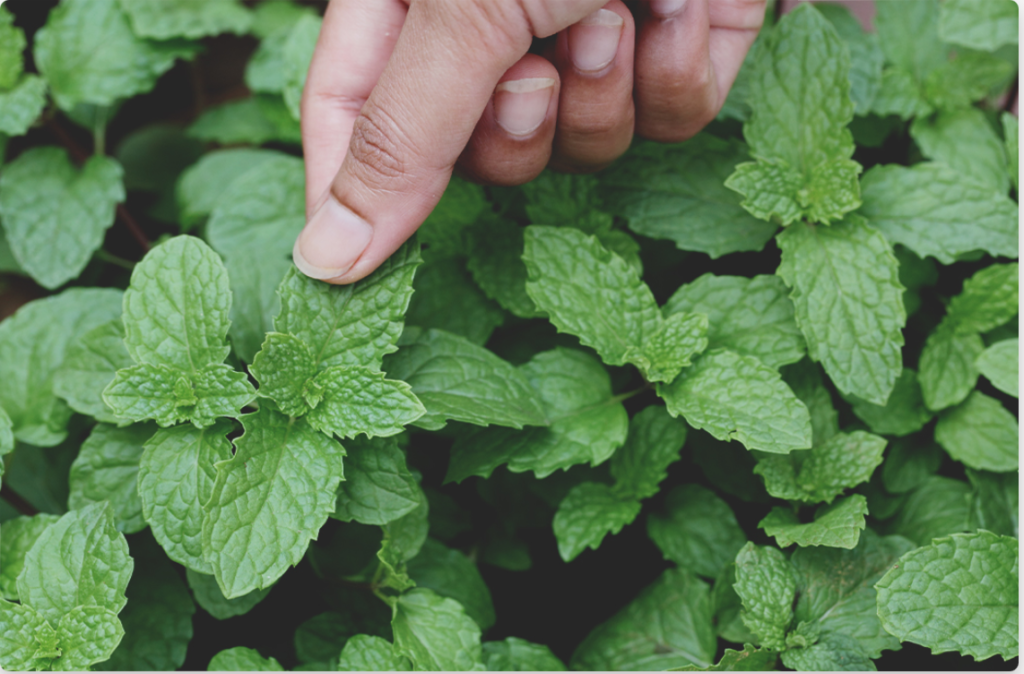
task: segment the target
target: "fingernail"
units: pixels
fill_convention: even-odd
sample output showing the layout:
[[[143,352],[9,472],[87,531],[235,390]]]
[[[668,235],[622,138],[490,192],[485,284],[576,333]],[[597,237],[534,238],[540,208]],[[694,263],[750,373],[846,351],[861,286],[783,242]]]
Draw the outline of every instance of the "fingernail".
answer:
[[[670,17],[681,12],[686,3],[686,0],[650,0],[650,4],[651,12],[656,16],[664,18]]]
[[[320,280],[334,279],[348,272],[367,247],[373,235],[373,229],[368,223],[339,202],[331,195],[314,214],[298,237],[293,248],[293,261],[300,271],[309,277]]]
[[[508,133],[515,136],[524,136],[536,130],[543,122],[547,114],[555,80],[551,78],[528,78],[503,82],[496,87],[494,97],[495,121]]]
[[[575,67],[584,72],[594,72],[602,70],[612,62],[617,52],[624,21],[617,13],[601,8],[570,27],[568,34],[569,53]]]

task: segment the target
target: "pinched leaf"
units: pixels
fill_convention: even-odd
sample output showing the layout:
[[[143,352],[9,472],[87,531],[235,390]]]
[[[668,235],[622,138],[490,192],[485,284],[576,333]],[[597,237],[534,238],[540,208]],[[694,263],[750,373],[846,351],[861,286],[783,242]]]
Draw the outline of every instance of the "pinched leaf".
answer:
[[[482,662],[479,627],[465,612],[460,604],[454,600],[442,597],[430,590],[417,588],[400,596],[394,605],[392,623],[396,652],[408,657],[416,669],[425,670],[455,671],[472,669]]]
[[[60,617],[57,628],[60,639],[61,657],[52,664],[56,668],[69,671],[89,669],[90,665],[108,660],[120,643],[125,632],[116,612],[102,606],[80,605]]]
[[[660,330],[649,338],[643,348],[641,357],[631,356],[631,361],[639,364],[644,370],[647,379],[652,382],[672,382],[684,368],[692,365],[692,358],[701,353],[707,348],[708,319],[704,314],[680,312],[672,314],[665,319]]]
[[[35,75],[24,75],[16,86],[8,91],[0,91],[0,132],[12,136],[19,136],[25,134],[34,122],[38,119],[46,104],[47,85],[45,80]]]
[[[21,603],[30,605],[53,625],[78,606],[96,606],[111,610],[116,615],[126,604],[125,589],[132,574],[133,565],[124,536],[115,529],[111,507],[105,503],[96,503],[68,513],[43,531],[25,557],[24,568],[16,583]]]
[[[859,218],[852,216],[830,227],[799,224],[787,229],[776,239],[782,251],[782,261],[777,272],[791,289],[797,323],[807,340],[808,353],[813,360],[821,362],[832,381],[842,393],[855,395],[874,404],[885,404],[902,370],[901,348],[904,342],[902,330],[907,318],[902,299],[903,288],[898,277],[898,264],[890,246],[881,235]]]
[[[982,531],[975,534],[955,534],[904,554],[877,584],[878,615],[887,630],[902,641],[910,641],[930,648],[934,654],[955,651],[980,661],[998,654],[1006,660],[1018,656],[1018,541],[1014,538]]]
[[[851,397],[854,413],[876,433],[903,436],[918,431],[931,419],[932,415],[925,406],[917,376],[914,371],[904,368],[891,393],[886,405],[876,405]]]
[[[812,523],[801,523],[794,511],[776,506],[758,525],[768,536],[773,536],[781,547],[787,547],[795,543],[799,546],[825,546],[851,549],[856,546],[862,531],[866,527],[865,517],[868,512],[867,503],[864,495],[854,494],[830,505],[819,507]]]
[[[394,439],[357,439],[347,442],[345,467],[346,477],[339,488],[336,510],[331,516],[345,522],[354,520],[364,524],[383,525],[398,519],[419,507],[422,494],[415,478],[406,466],[405,456]]]
[[[934,475],[927,479],[907,497],[888,528],[888,532],[902,536],[912,540],[919,545],[928,545],[933,539],[955,533],[965,532],[968,528],[970,487],[965,481]]]
[[[97,421],[109,423],[120,423],[128,420],[116,416],[102,399],[102,392],[110,384],[118,370],[131,367],[133,362],[124,344],[124,328],[122,319],[118,318],[91,329],[69,347],[65,358],[54,378],[53,390],[56,394],[65,399],[74,411],[94,417]]]
[[[968,108],[952,112],[944,112],[931,119],[919,118],[910,126],[911,134],[924,156],[936,162],[944,164],[962,176],[991,188],[997,192],[1004,194],[1009,190],[1009,176],[1003,143],[980,109]],[[943,81],[942,87],[948,86],[948,82]]]
[[[919,380],[924,401],[929,410],[938,411],[957,404],[964,400],[974,388],[977,381],[978,371],[975,363],[984,350],[984,343],[977,333],[957,334],[954,323],[945,321],[927,338],[919,360]]]
[[[729,506],[713,492],[697,484],[689,484],[674,487],[665,494],[665,514],[658,512],[650,514],[647,523],[648,534],[661,551],[664,557],[684,568],[706,578],[716,578],[727,564],[731,563],[746,541],[746,537]]]
[[[232,445],[225,437],[235,426],[227,420],[220,420],[204,431],[188,424],[159,430],[146,444],[140,463],[138,479],[138,489],[144,516],[157,540],[171,559],[195,571],[212,575],[213,569],[205,559],[201,539],[204,514],[203,506],[209,501],[216,477],[214,463],[232,458]]]
[[[208,671],[284,671],[284,669],[275,658],[264,658],[256,650],[244,647],[235,647],[221,651],[214,656],[208,666]]]
[[[939,16],[939,35],[944,41],[974,49],[992,51],[1006,44],[1018,44],[1018,8],[1016,3],[1006,0],[947,0],[940,5]]]
[[[811,426],[807,409],[782,380],[778,373],[751,356],[743,356],[724,349],[707,352],[671,384],[658,384],[658,393],[666,402],[668,411],[676,416],[682,415],[691,426],[706,430],[720,440],[738,440],[748,448],[778,453],[786,453],[794,449],[803,449],[811,446]]]
[[[560,556],[568,563],[588,547],[596,550],[607,533],[616,534],[626,525],[633,521],[639,512],[641,505],[639,501],[619,493],[607,485],[590,482],[585,482],[574,487],[562,501],[555,516],[553,525]]]
[[[15,601],[19,599],[16,581],[24,566],[25,557],[38,537],[52,524],[58,520],[58,516],[45,513],[41,513],[33,516],[22,516],[0,523],[0,594],[3,598]]]
[[[1019,303],[1019,263],[1009,264],[994,264],[984,268],[965,281],[962,292],[951,301],[948,307],[946,320],[953,323],[958,334],[966,334],[987,332],[1006,323],[1018,313]]]
[[[967,475],[974,488],[970,501],[970,530],[985,529],[997,534],[1019,537],[1019,490],[1018,475],[1014,473],[997,474],[967,469]]]
[[[614,453],[611,463],[611,473],[616,482],[616,490],[639,500],[648,498],[657,493],[659,484],[666,478],[668,466],[680,458],[679,453],[686,439],[686,424],[675,419],[662,406],[649,406],[634,416],[630,423],[629,433],[625,445]]]
[[[865,174],[862,181],[863,205],[859,212],[891,242],[905,245],[921,257],[932,256],[944,264],[952,264],[959,255],[975,250],[983,250],[994,256],[1018,257],[1018,223],[1017,206],[1009,197],[968,179],[942,164],[925,162],[909,167],[893,165],[876,166]]]
[[[18,671],[49,670],[52,660],[60,656],[60,650],[57,646],[59,638],[54,629],[41,614],[29,606],[0,600],[0,624],[4,625],[0,632],[0,666],[7,670]]]
[[[417,555],[409,560],[407,567],[408,574],[417,587],[429,589],[444,597],[448,597],[457,601],[462,605],[466,613],[485,631],[494,625],[496,617],[490,592],[473,561],[459,551],[450,548],[432,539],[427,539]]]
[[[320,372],[307,386],[305,397],[314,405],[305,418],[311,426],[324,433],[351,438],[363,432],[368,438],[392,436],[402,432],[405,426],[416,421],[426,413],[426,409],[413,393],[410,385],[404,382],[386,379],[384,373],[363,367],[334,366]]]
[[[997,472],[1013,471],[1018,469],[1019,428],[1016,418],[997,400],[975,390],[964,402],[941,416],[935,428],[935,440],[954,458],[972,468]]]
[[[996,343],[988,347],[977,359],[975,363],[977,370],[991,381],[994,386],[1000,390],[1015,397],[1019,397],[1018,361],[1019,353],[1019,339],[1008,339]]]
[[[736,556],[736,581],[733,587],[740,598],[746,612],[742,614],[743,623],[759,637],[763,647],[780,648],[785,645],[785,636],[793,617],[792,606],[796,590],[796,576],[791,566],[778,548],[762,547],[748,542]]]
[[[615,671],[634,670],[662,670],[689,665],[708,668],[713,662],[716,646],[709,586],[685,569],[676,568],[665,571],[655,582],[648,586],[627,606],[590,632],[572,655],[571,668],[577,670]]]
[[[410,669],[408,660],[396,653],[393,644],[378,636],[359,634],[348,639],[338,658],[337,671],[406,671]]]
[[[113,158],[97,156],[87,161],[80,171],[73,166],[64,150],[54,147],[39,147],[27,151],[5,166],[0,182],[0,212],[12,252],[23,269],[46,288],[53,289],[78,276],[102,243],[105,232],[113,224],[116,204],[125,200],[122,168]]]
[[[250,12],[236,0],[120,0],[120,5],[130,19],[133,31],[139,37],[161,40],[180,38],[195,39],[227,32],[242,34],[249,30],[252,20]]]
[[[541,644],[532,643],[515,637],[509,637],[502,641],[483,642],[482,646],[484,661],[488,671],[566,671],[565,665],[551,652],[550,648]]]
[[[115,527],[124,533],[132,533],[142,530],[146,526],[138,493],[137,480],[143,446],[156,429],[148,425],[134,425],[123,429],[99,423],[92,430],[71,467],[69,479],[70,484],[69,509],[76,510],[92,503],[109,501],[112,508]]]
[[[846,489],[868,481],[877,466],[881,464],[886,442],[884,438],[862,431],[854,431],[850,433],[838,433],[807,451],[796,451],[784,456],[757,453],[758,464],[753,471],[763,477],[768,492],[777,498],[815,503],[824,501],[829,503]]]
[[[318,403],[322,397],[322,390],[318,391],[311,387],[312,381],[317,373],[316,363],[306,344],[295,336],[272,332],[267,334],[262,347],[253,360],[250,371],[259,384],[258,396],[272,399],[284,414],[291,416],[301,416],[309,411],[314,402]]]
[[[258,588],[267,588],[288,569],[300,561],[309,543],[334,508],[337,487],[343,476],[342,459],[345,451],[336,441],[314,431],[302,420],[290,419],[264,406],[258,412],[240,417],[246,433],[235,442],[236,454],[230,459],[216,465],[217,478],[203,516],[202,533],[202,550],[227,598],[236,598]]]

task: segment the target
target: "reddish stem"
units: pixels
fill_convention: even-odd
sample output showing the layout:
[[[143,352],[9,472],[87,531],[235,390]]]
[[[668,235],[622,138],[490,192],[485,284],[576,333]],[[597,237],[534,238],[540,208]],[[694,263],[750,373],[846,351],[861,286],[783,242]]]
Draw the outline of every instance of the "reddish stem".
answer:
[[[33,516],[39,514],[38,510],[10,488],[9,484],[4,483],[0,488],[0,497],[6,501],[20,513],[27,516]]]

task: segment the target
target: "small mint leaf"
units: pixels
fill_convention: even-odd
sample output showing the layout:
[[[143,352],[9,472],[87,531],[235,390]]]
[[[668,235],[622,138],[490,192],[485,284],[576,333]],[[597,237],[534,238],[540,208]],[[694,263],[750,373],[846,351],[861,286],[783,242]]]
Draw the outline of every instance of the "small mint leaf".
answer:
[[[297,417],[302,415],[319,403],[318,393],[323,390],[320,386],[311,386],[311,381],[317,374],[316,364],[306,344],[295,336],[279,333],[271,332],[267,334],[262,347],[253,360],[250,371],[259,384],[258,396],[272,399],[284,414]]]
[[[706,578],[714,579],[732,562],[746,541],[746,537],[729,505],[708,489],[696,484],[673,487],[665,493],[664,512],[651,513],[647,521],[647,533],[665,558]]]
[[[394,645],[381,637],[362,634],[357,634],[348,639],[340,654],[337,667],[339,671],[407,671],[411,669],[408,660],[395,652]]]
[[[346,443],[347,454],[345,462],[346,479],[341,483],[338,493],[336,509],[332,517],[346,522],[354,521],[370,525],[383,525],[407,515],[419,506],[422,495],[415,478],[406,465],[405,456],[394,439],[366,439],[358,438]]]
[[[796,578],[790,563],[777,548],[761,547],[748,542],[736,556],[736,581],[733,587],[741,600],[746,611],[743,615],[743,623],[760,637],[761,646],[781,650],[785,645],[785,636],[793,619],[792,606],[796,591]]]
[[[553,528],[558,543],[559,553],[564,561],[570,562],[588,547],[596,550],[606,534],[616,534],[626,525],[635,519],[641,508],[639,500],[620,494],[607,485],[590,482],[585,482],[574,487],[562,501],[554,518]]]
[[[369,438],[396,435],[425,414],[426,410],[407,382],[386,379],[384,374],[364,367],[333,366],[319,373],[304,394],[317,403],[305,416],[311,427],[325,433],[350,438],[362,433]]]
[[[978,377],[976,362],[984,350],[984,343],[977,333],[957,334],[953,322],[944,321],[928,336],[919,359],[919,381],[923,398],[927,408],[933,411],[939,411],[962,402],[974,388]]]
[[[708,319],[706,315],[679,312],[670,315],[664,321],[660,330],[648,339],[642,349],[642,354],[649,364],[644,370],[649,382],[672,382],[684,368],[692,365],[692,358],[701,353],[707,348]]]
[[[866,498],[858,493],[817,509],[813,523],[801,524],[793,511],[777,506],[757,525],[768,535],[774,537],[781,547],[787,547],[795,543],[799,546],[825,546],[852,549],[856,546],[862,531],[866,527],[865,517],[868,513]]]
[[[964,402],[942,414],[935,428],[935,440],[955,459],[974,469],[998,472],[1017,471],[1019,463],[1019,429],[1016,417],[998,401],[978,391],[973,391]]]
[[[284,669],[275,658],[263,658],[256,650],[244,647],[235,647],[218,652],[211,660],[206,671],[284,671]]]
[[[541,644],[532,643],[515,637],[509,637],[502,641],[483,642],[482,646],[484,661],[489,671],[566,671],[566,666],[552,652],[548,647]]]
[[[0,599],[0,615],[4,628],[0,633],[0,664],[5,670],[18,671],[49,670],[53,659],[60,656],[60,650],[57,646],[59,638],[55,630],[41,614],[28,605],[14,603]]]
[[[613,454],[610,467],[611,473],[616,482],[615,489],[639,500],[649,498],[658,492],[659,485],[667,476],[667,467],[680,458],[680,453],[687,436],[687,428],[684,422],[673,418],[663,406],[651,405],[635,415],[630,422],[629,433],[625,444]]]
[[[91,665],[108,660],[124,637],[125,631],[116,612],[101,606],[84,606],[80,605],[61,617],[58,623],[57,630],[60,640],[61,657],[52,664],[56,668],[69,671],[80,670],[88,670]]]
[[[417,588],[400,596],[395,603],[392,624],[396,652],[409,658],[416,669],[425,670],[457,671],[473,669],[481,664],[480,628],[465,612],[462,606],[454,600],[442,597],[430,590]]]
[[[979,355],[975,362],[976,367],[980,373],[990,380],[996,388],[1014,397],[1019,397],[1019,382],[1018,378],[1019,364],[1019,340],[1015,338],[996,342]]]
[[[139,37],[157,40],[168,40],[174,38],[196,39],[228,32],[238,34],[247,33],[252,23],[251,13],[236,0],[208,0],[198,3],[187,0],[120,0],[120,5],[130,19],[133,31]]]

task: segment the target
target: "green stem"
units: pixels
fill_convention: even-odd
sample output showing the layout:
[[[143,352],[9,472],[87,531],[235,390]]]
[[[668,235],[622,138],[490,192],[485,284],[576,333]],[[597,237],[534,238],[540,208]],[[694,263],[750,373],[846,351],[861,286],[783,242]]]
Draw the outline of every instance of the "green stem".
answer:
[[[97,113],[95,118],[93,127],[94,147],[94,154],[97,156],[103,156],[105,153],[105,148],[106,126],[107,118],[105,109],[97,109]]]
[[[96,257],[106,262],[123,268],[129,271],[133,271],[135,267],[135,263],[115,255],[104,250],[102,249],[96,251]]]

